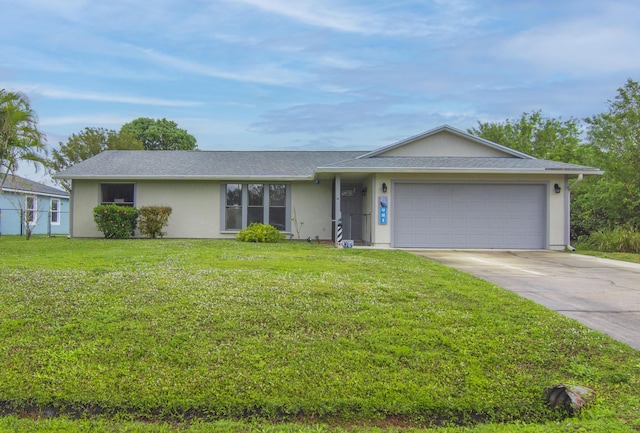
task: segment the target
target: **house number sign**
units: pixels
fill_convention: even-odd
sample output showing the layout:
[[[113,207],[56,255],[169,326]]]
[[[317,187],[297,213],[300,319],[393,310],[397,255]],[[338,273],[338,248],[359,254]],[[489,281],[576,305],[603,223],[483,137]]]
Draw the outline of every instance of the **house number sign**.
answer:
[[[386,225],[388,220],[388,212],[387,214],[388,206],[388,196],[379,196],[379,201],[378,199],[379,207],[379,224],[384,225]]]

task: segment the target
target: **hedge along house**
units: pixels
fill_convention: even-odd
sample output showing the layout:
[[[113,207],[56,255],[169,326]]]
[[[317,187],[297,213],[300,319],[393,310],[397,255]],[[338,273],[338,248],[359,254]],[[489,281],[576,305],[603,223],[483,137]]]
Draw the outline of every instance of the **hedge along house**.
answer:
[[[69,194],[65,191],[15,175],[8,175],[0,192],[0,234],[7,235],[25,235],[27,231],[27,224],[32,234],[56,235],[69,234]]]
[[[54,176],[72,180],[72,210],[71,233],[73,237],[100,237],[91,213],[97,204],[148,205],[169,205],[173,210],[165,236],[177,238],[230,238],[254,221],[268,223],[295,238],[335,240],[341,230],[343,239],[377,247],[438,248],[564,249],[569,243],[570,188],[584,176],[602,174],[598,169],[537,159],[446,125],[374,151],[106,151]]]

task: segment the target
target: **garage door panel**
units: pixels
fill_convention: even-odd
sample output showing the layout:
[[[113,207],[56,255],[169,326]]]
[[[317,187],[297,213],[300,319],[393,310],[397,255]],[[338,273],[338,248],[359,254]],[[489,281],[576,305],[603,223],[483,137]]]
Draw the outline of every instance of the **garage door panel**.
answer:
[[[394,246],[401,247],[446,248],[544,248],[546,241],[546,185],[476,184],[435,184],[423,183],[409,184],[397,183],[394,188],[394,213],[396,217],[392,219],[394,238]]]

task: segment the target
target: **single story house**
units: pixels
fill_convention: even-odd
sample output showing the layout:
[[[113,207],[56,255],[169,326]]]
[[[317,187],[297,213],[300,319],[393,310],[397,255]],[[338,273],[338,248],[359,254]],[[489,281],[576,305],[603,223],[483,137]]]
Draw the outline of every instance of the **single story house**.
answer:
[[[32,234],[61,235],[69,234],[69,194],[65,191],[15,175],[8,175],[0,191],[0,235],[25,235],[28,224]]]
[[[168,238],[230,238],[253,222],[270,223],[293,238],[341,241],[340,238],[375,247],[436,248],[563,249],[569,244],[569,200],[571,187],[586,175],[595,175],[603,173],[595,168],[538,159],[448,126],[443,126],[373,151],[106,151],[73,166],[54,177],[72,180],[71,205],[71,235],[75,237],[100,237],[91,212],[96,205],[110,203],[140,207],[146,205],[169,205],[173,210],[166,232]]]

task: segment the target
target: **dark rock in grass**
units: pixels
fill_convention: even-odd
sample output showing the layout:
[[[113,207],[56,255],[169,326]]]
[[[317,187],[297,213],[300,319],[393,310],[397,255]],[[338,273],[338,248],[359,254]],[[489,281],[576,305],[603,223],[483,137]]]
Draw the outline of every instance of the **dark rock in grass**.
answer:
[[[592,389],[586,387],[565,385],[558,385],[545,389],[545,398],[550,407],[557,407],[564,408],[570,415],[574,415],[576,413],[585,405],[590,401],[593,396],[594,392]]]
[[[47,406],[43,408],[42,413],[43,414],[45,418],[49,418],[58,416],[58,411],[55,407],[51,406]]]

